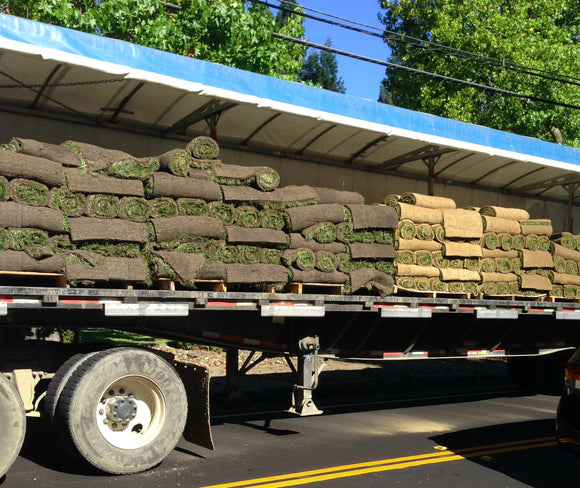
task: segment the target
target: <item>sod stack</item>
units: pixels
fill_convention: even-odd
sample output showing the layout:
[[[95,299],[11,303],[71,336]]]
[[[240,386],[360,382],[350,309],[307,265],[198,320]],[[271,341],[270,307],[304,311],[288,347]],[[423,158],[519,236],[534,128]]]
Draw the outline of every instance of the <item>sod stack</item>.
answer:
[[[552,236],[551,251],[554,262],[554,269],[550,276],[552,283],[551,296],[558,298],[580,298],[580,278],[579,274],[580,260],[580,236],[565,232]]]
[[[468,293],[477,293],[477,287],[480,280],[479,270],[480,266],[482,226],[480,217],[475,212],[456,208],[455,202],[450,198],[428,196],[415,193],[406,193],[400,196],[388,195],[384,201],[395,209],[400,219],[396,242],[397,252],[397,284],[401,289],[439,292]]]
[[[495,265],[496,269],[496,276],[504,275],[504,279],[509,280],[505,285],[498,281],[486,280],[486,276],[482,272],[483,282],[482,288],[485,295],[493,295],[495,290],[497,295],[508,294],[536,295],[549,293],[552,287],[550,276],[554,263],[550,250],[550,237],[553,231],[550,219],[530,219],[529,213],[522,209],[493,206],[485,206],[480,209],[484,225],[485,232],[483,241],[484,253],[485,258],[493,258],[494,262],[490,260],[485,262],[486,271]]]
[[[393,290],[394,260],[394,235],[398,222],[393,209],[382,205],[366,205],[359,193],[306,186],[281,187],[278,173],[271,168],[228,165],[219,160],[219,146],[209,137],[197,137],[184,149],[176,149],[155,157],[139,159],[123,152],[72,141],[57,145],[15,138],[0,149],[0,271],[63,273],[70,285],[85,285],[109,281],[123,281],[151,286],[157,280],[170,279],[191,288],[201,280],[220,280],[228,286],[269,286],[281,291],[288,282],[342,285],[343,293],[370,292],[388,295]]]

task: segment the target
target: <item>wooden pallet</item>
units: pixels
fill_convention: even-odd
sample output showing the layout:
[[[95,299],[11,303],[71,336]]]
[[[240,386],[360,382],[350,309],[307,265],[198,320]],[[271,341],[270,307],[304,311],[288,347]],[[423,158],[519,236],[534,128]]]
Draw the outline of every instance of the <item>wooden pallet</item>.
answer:
[[[443,292],[428,290],[430,291],[424,291],[413,289],[409,289],[395,285],[393,291],[393,295],[406,296],[418,296],[426,298],[446,298],[469,299],[476,299],[479,295],[463,292],[453,293],[455,292]]]
[[[309,283],[291,282],[287,286],[287,292],[293,294],[311,294],[342,295],[344,290],[344,284]]]
[[[182,285],[177,281],[166,278],[161,278],[156,281],[159,288],[163,290],[173,291],[178,290],[192,290],[192,289],[204,291],[223,292],[227,292],[227,287],[224,281],[220,280],[196,280],[188,287]]]
[[[58,287],[62,288],[67,286],[66,279],[63,274],[55,273],[27,272],[17,271],[0,271],[0,285],[7,286],[31,286],[54,287]]]

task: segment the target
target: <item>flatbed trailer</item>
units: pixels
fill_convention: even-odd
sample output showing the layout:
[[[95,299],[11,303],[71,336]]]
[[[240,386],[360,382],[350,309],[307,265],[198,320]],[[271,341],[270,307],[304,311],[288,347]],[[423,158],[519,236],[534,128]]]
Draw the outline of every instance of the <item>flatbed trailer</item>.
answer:
[[[80,288],[24,286],[0,286],[0,412],[0,430],[7,441],[0,446],[0,476],[4,474],[17,456],[24,438],[26,416],[43,416],[47,433],[74,456],[105,472],[123,474],[139,472],[160,463],[181,437],[206,447],[213,447],[209,425],[209,374],[204,368],[174,363],[157,352],[135,348],[106,349],[87,345],[24,340],[24,331],[40,328],[76,329],[90,327],[129,331],[166,339],[222,346],[235,355],[227,360],[227,374],[236,376],[252,368],[251,361],[238,370],[237,349],[248,349],[260,354],[253,364],[270,355],[284,356],[293,369],[290,357],[298,358],[291,411],[302,416],[320,413],[311,394],[318,383],[319,363],[328,358],[366,358],[392,360],[445,358],[504,357],[514,364],[513,373],[530,382],[546,376],[550,361],[537,362],[537,358],[558,358],[557,365],[580,344],[580,304],[576,301],[544,301],[540,298],[496,299],[447,294],[416,294],[388,296],[340,295],[321,293],[280,293],[102,288]]]

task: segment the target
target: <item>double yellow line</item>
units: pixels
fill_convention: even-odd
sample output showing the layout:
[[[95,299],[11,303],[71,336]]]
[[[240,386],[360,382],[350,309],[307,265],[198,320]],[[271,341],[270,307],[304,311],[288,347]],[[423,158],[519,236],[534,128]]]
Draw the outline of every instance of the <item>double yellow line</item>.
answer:
[[[485,456],[509,452],[555,446],[556,442],[554,437],[540,438],[467,448],[454,451],[442,450],[433,453],[388,459],[333,467],[249,480],[202,487],[203,488],[279,488],[302,485],[319,482],[380,472],[395,470]]]

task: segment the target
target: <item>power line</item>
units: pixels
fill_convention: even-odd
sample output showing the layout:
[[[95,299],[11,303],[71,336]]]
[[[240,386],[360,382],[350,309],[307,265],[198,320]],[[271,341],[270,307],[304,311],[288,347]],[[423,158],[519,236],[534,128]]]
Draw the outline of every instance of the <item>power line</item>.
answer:
[[[296,14],[309,19],[383,39],[389,39],[395,42],[401,42],[412,46],[446,55],[450,55],[466,60],[515,72],[534,76],[556,82],[580,86],[580,82],[569,76],[555,74],[546,70],[528,67],[520,64],[495,58],[485,56],[444,45],[387,30],[382,30],[376,27],[343,18],[321,11],[298,5],[302,9],[314,12],[339,20],[383,32],[381,34],[319,17],[303,12],[298,12],[293,9],[275,5],[265,0],[250,0],[250,1],[290,13]],[[281,4],[289,4],[288,0],[279,0]]]
[[[574,109],[580,109],[580,106],[550,100],[531,95],[527,95],[495,87],[492,87],[472,82],[430,72],[394,63],[379,60],[337,49],[331,47],[313,43],[308,41],[284,35],[274,32],[273,36],[279,39],[299,44],[316,49],[324,50],[328,52],[372,63],[391,68],[398,69],[430,77],[460,84],[490,92],[497,93],[523,99]]]

